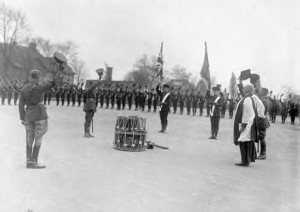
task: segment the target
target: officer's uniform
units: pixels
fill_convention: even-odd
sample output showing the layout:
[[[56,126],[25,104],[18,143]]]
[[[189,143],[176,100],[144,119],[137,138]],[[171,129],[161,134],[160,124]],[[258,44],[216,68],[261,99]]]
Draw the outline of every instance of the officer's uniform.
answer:
[[[45,166],[42,166],[37,163],[38,159],[39,152],[42,142],[42,138],[48,129],[48,125],[47,121],[48,117],[45,106],[43,103],[43,95],[45,91],[51,89],[55,84],[55,82],[40,83],[36,83],[32,82],[26,85],[21,89],[20,93],[19,110],[20,118],[25,126],[26,132],[26,148],[27,168],[45,168]],[[41,75],[41,71],[37,70],[31,70],[31,79],[38,79]],[[58,77],[54,78],[57,79]]]
[[[210,139],[217,139],[218,132],[219,128],[220,112],[221,107],[222,103],[222,98],[219,96],[215,95],[215,96],[211,98],[210,105],[210,112],[211,130],[211,134]],[[212,89],[215,91],[220,91],[220,88],[217,86],[213,87]]]
[[[161,91],[159,86],[157,86],[156,89],[157,94],[160,96],[160,113],[161,127],[162,127],[160,132],[165,132],[168,124],[168,120],[167,118],[170,111],[170,100],[171,102],[170,93],[168,92],[163,92]],[[169,85],[166,84],[162,86],[168,88],[169,88]]]
[[[91,87],[90,87],[85,90],[86,92],[86,102],[84,105],[83,110],[85,111],[85,115],[84,132],[84,137],[93,137],[90,133],[90,128],[91,124],[94,114],[96,111],[96,105],[95,98],[94,89],[99,85],[100,81],[96,81],[98,82],[94,82]]]

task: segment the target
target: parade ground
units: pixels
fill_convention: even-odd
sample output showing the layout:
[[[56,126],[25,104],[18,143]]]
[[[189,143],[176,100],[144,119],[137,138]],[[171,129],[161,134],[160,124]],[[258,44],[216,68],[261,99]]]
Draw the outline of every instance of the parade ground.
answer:
[[[110,109],[98,109],[94,119],[94,138],[83,138],[84,113],[80,107],[56,106],[53,101],[48,108],[48,118],[49,129],[44,138],[40,154],[39,161],[47,166],[46,170],[25,169],[25,130],[19,119],[18,106],[0,105],[0,212],[7,212],[124,212],[169,212],[220,211],[287,212],[300,211],[300,129],[299,118],[295,121],[295,125],[291,125],[289,116],[286,125],[282,124],[279,116],[276,124],[271,124],[267,134],[267,160],[257,160],[248,167],[239,167],[234,164],[240,161],[239,148],[233,144],[233,120],[228,118],[228,112],[225,119],[221,119],[218,140],[210,140],[210,123],[208,117],[192,116],[173,114],[169,114],[169,123],[166,134],[158,133],[160,129],[160,121],[158,113]],[[121,114],[126,116],[133,115],[138,115],[146,118],[148,134],[147,139],[160,145],[168,146],[169,150],[156,148],[142,152],[126,152],[113,149],[114,129],[116,117]]]

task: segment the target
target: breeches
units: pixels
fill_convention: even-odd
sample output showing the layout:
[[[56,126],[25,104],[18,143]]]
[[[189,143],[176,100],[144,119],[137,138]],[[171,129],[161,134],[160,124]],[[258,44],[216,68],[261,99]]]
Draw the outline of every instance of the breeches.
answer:
[[[27,122],[23,125],[25,125],[26,133],[26,144],[28,145],[32,145],[35,140],[36,145],[41,145],[42,141],[42,138],[46,133],[48,129],[48,124],[47,119],[42,120],[29,122]]]

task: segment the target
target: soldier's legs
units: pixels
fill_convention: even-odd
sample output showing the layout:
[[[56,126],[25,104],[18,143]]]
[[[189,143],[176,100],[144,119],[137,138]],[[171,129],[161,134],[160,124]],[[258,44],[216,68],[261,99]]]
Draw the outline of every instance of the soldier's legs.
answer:
[[[207,117],[209,117],[210,112],[210,108],[208,104],[206,108],[207,112]]]
[[[48,129],[48,123],[46,118],[45,120],[35,121],[36,122],[31,122],[31,127],[29,124],[29,137],[32,132],[32,128],[34,132],[34,137],[35,141],[32,152],[31,157],[30,163],[28,164],[27,162],[27,167],[37,169],[43,168],[47,167],[39,164],[38,163],[38,158],[43,136],[45,135]],[[31,140],[29,140],[28,146],[28,150],[29,152],[32,147],[32,145]],[[31,139],[30,137],[28,138]]]
[[[14,96],[14,105],[17,105],[18,96]]]
[[[200,105],[200,116],[204,115],[203,114],[203,107],[204,106]]]
[[[117,110],[120,110],[121,104],[120,100],[117,100]]]
[[[26,155],[27,167],[28,169],[31,163],[32,150],[34,139],[34,123],[32,122],[27,122],[23,125],[25,126],[26,134]]]
[[[259,139],[261,146],[260,153],[258,157],[256,158],[259,159],[266,159],[266,142],[265,138],[266,134],[266,129],[260,129],[259,132]]]
[[[48,96],[48,105],[50,105],[51,97],[53,96]]]
[[[168,118],[167,120],[168,115],[168,111],[164,111],[163,113],[164,125],[164,131],[166,131],[168,123]]]
[[[124,111],[126,103],[126,99],[124,99],[126,98],[122,99],[122,108]]]
[[[219,131],[219,127],[220,117],[214,117],[215,119],[215,125],[214,138],[217,139],[218,131]]]
[[[129,99],[128,102],[129,110],[131,110],[132,104],[132,99]]]
[[[11,101],[12,97],[11,95],[8,95],[8,105],[11,105]]]
[[[114,103],[115,103],[113,98],[112,100],[111,98],[111,109],[115,108],[114,107]]]
[[[85,111],[86,114],[85,115],[84,131],[84,137],[93,137],[90,133],[90,127],[91,123],[94,113],[93,111]]]
[[[164,119],[163,115],[164,115],[162,111],[159,111],[161,124],[161,128],[160,132],[163,132],[164,130]]]
[[[2,97],[2,105],[4,105],[5,104],[6,94],[3,94]]]
[[[211,136],[208,138],[213,139],[214,137],[214,128],[215,130],[214,125],[214,120],[212,116],[210,116],[211,128]]]

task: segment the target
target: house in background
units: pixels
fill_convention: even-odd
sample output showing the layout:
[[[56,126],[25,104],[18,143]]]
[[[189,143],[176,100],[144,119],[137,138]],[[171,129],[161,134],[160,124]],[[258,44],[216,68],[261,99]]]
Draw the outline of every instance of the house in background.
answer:
[[[21,81],[27,81],[29,78],[30,69],[37,68],[42,70],[43,78],[45,80],[52,80],[56,72],[54,70],[54,59],[50,57],[45,57],[39,53],[36,47],[36,43],[31,43],[27,46],[22,46],[15,44],[12,47],[10,60],[8,63],[6,71],[4,64],[5,63],[3,55],[2,49],[4,48],[4,44],[0,42],[0,76],[5,77],[9,80],[15,78]],[[74,79],[74,75],[76,74],[68,64],[63,73],[63,82],[72,82],[73,84]]]

